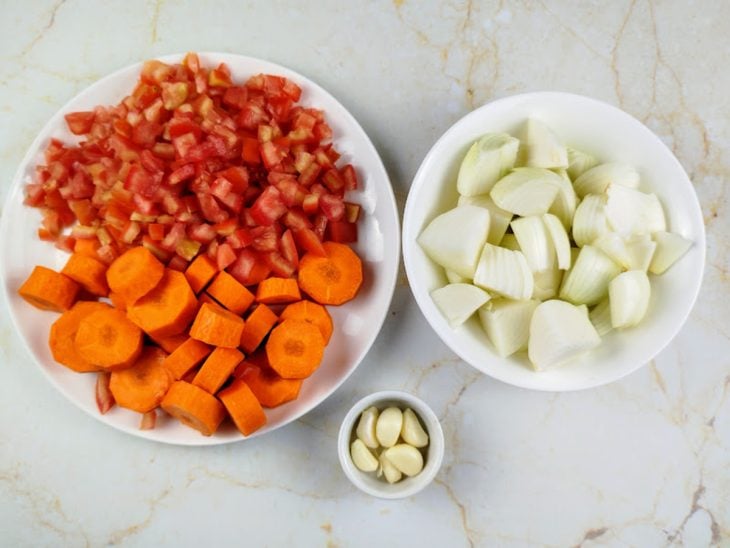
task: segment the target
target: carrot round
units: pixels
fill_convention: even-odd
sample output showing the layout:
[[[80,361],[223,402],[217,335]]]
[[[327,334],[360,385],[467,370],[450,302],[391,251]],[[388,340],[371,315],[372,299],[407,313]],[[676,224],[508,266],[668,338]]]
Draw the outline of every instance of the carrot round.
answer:
[[[167,337],[178,334],[186,329],[194,317],[197,307],[197,301],[183,273],[174,270],[166,269],[160,282],[148,293],[129,306],[127,310],[127,317],[152,337],[158,338]]]
[[[318,368],[322,360],[325,344],[320,330],[313,324],[305,321],[289,319],[283,322],[273,329],[266,344],[266,352],[271,368],[283,378],[292,379],[299,379],[308,377]]]
[[[77,239],[74,244],[74,253],[84,255],[96,259],[98,259],[97,249],[98,250],[100,246],[99,239],[95,237],[90,239]]]
[[[192,368],[196,366],[211,353],[212,349],[211,347],[202,342],[190,337],[166,358],[165,362],[165,366],[172,374],[176,380],[183,378]]]
[[[307,321],[317,326],[320,330],[324,339],[325,345],[327,345],[331,337],[333,330],[333,320],[325,307],[317,303],[307,300],[301,300],[287,306],[280,315],[280,320],[293,319]]]
[[[214,395],[230,376],[233,371],[244,357],[242,353],[236,349],[219,347],[214,350],[208,357],[194,378],[192,383]]]
[[[272,372],[263,369],[254,365],[249,364],[237,377],[246,383],[254,394],[263,407],[273,408],[293,400],[297,398],[303,381],[300,379],[284,379]]]
[[[162,279],[165,273],[164,265],[145,247],[139,246],[130,249],[113,261],[109,267],[106,274],[109,287],[112,291],[119,294],[129,305],[137,300],[151,291]]]
[[[112,308],[107,308],[90,313],[80,321],[74,340],[76,350],[83,359],[105,370],[117,370],[131,367],[139,356],[142,349],[143,336],[141,330],[127,318],[123,312]]]
[[[49,346],[55,361],[77,372],[87,372],[98,371],[99,367],[83,358],[77,351],[74,343],[75,337],[82,319],[94,312],[111,308],[106,304],[92,301],[79,301],[70,309],[62,314],[51,326],[49,336]]]
[[[240,339],[240,345],[246,352],[251,353],[258,347],[277,321],[277,316],[273,313],[269,307],[264,304],[259,304],[254,310],[246,319]]]
[[[212,435],[225,417],[225,408],[217,398],[200,388],[184,381],[176,381],[171,386],[160,403],[162,409],[185,424],[199,431],[206,436]]]
[[[355,252],[347,245],[333,242],[324,242],[323,246],[327,254],[325,258],[309,252],[305,254],[300,263],[298,278],[300,288],[314,300],[321,304],[340,305],[354,298],[362,283],[362,262]]]
[[[167,353],[169,354],[173,352],[188,340],[188,335],[184,333],[180,333],[180,334],[163,337],[151,338],[155,343]]]
[[[239,315],[244,313],[254,301],[254,296],[246,287],[241,284],[232,276],[225,271],[221,271],[217,275],[208,288],[207,287],[206,293],[232,312]]]
[[[109,294],[109,298],[113,306],[118,309],[122,311],[126,312],[127,308],[127,304],[125,299],[119,294],[112,291]]]
[[[158,406],[174,380],[171,373],[164,366],[164,361],[167,353],[156,347],[145,347],[140,356],[132,367],[119,371],[112,372],[110,382],[110,389],[117,404],[123,407],[142,413],[147,413]]]
[[[41,266],[36,266],[26,280],[18,290],[19,295],[32,305],[40,309],[61,312],[69,309],[75,302],[80,286],[74,281],[68,277],[51,269]]]
[[[244,328],[244,323],[243,319],[217,305],[213,305],[205,302],[200,308],[190,329],[190,337],[211,345],[229,348],[236,348],[240,343],[241,335]]]
[[[70,256],[61,273],[67,276],[78,283],[87,291],[92,294],[97,296],[106,297],[109,293],[109,289],[106,278],[107,266],[99,260],[82,254],[75,253]]]
[[[225,407],[234,423],[241,433],[247,436],[266,424],[267,420],[266,416],[261,405],[247,384],[240,380],[236,379],[226,388],[219,392],[218,396]]]
[[[256,299],[259,303],[269,304],[290,303],[302,299],[297,281],[291,278],[270,277],[259,283],[257,290]]]
[[[205,253],[195,258],[185,271],[185,275],[191,287],[196,294],[201,292],[210,281],[211,281],[218,271],[216,264]]]

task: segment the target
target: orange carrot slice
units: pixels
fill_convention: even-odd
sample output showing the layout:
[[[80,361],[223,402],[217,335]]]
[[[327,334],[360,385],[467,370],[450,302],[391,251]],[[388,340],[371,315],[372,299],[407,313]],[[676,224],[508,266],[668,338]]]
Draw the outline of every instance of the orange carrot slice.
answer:
[[[237,428],[238,428],[246,437],[266,424],[267,418],[258,400],[249,387],[242,380],[234,380],[230,385],[219,393],[219,397]]]
[[[185,271],[185,275],[191,287],[196,294],[201,292],[210,281],[211,281],[218,271],[216,264],[205,254],[197,256]]]
[[[289,319],[283,322],[273,329],[266,344],[266,352],[271,368],[283,378],[292,379],[299,379],[308,377],[318,368],[322,360],[325,344],[320,330],[313,324],[305,321]]]
[[[206,436],[212,435],[217,429],[225,417],[225,408],[217,398],[200,388],[184,381],[175,381],[161,402],[162,409],[185,424],[199,431]]]
[[[211,345],[230,348],[234,348],[239,345],[244,325],[243,319],[228,311],[219,306],[204,303],[201,307],[190,329],[190,336],[196,339]]]
[[[302,299],[297,281],[291,278],[270,277],[260,282],[257,289],[256,300],[261,303],[268,304],[290,303]]]
[[[183,378],[191,369],[203,361],[212,351],[211,347],[202,342],[190,337],[166,358],[165,362],[165,366],[169,370],[176,380]]]
[[[74,253],[79,254],[96,259],[98,259],[97,249],[98,250],[100,246],[99,239],[95,237],[90,239],[77,239],[74,244]]]
[[[114,292],[109,292],[109,298],[111,301],[113,306],[121,311],[126,312],[127,308],[127,304],[125,299],[119,294]]]
[[[333,322],[331,317],[326,308],[320,304],[307,300],[301,300],[287,306],[282,312],[279,317],[281,321],[288,319],[293,319],[307,321],[317,326],[320,330],[324,339],[325,345],[329,343],[333,330]]]
[[[109,388],[110,378],[110,372],[99,372],[97,375],[97,380],[95,390],[95,398],[98,410],[102,415],[109,411],[115,404],[114,398]]]
[[[140,298],[148,293],[162,280],[166,270],[163,265],[147,248],[141,246],[130,249],[113,261],[107,272],[107,281],[111,291],[119,294],[129,304],[133,303]]]
[[[167,353],[169,354],[173,352],[188,340],[188,335],[184,333],[179,334],[166,337],[161,337],[153,338],[151,337],[154,342]]]
[[[49,346],[55,361],[78,373],[98,371],[99,367],[83,358],[79,354],[76,350],[74,342],[79,325],[83,318],[94,312],[110,308],[107,304],[90,301],[79,301],[70,309],[62,314],[51,326],[49,336]]]
[[[250,364],[236,377],[246,383],[254,394],[263,407],[273,408],[295,399],[298,397],[303,380],[299,379],[284,379],[274,373]]]
[[[157,407],[173,382],[172,374],[164,366],[166,355],[164,351],[156,347],[145,347],[138,359],[132,367],[119,371],[112,372],[110,382],[110,389],[118,405],[142,413],[146,413]]]
[[[170,269],[166,269],[160,282],[148,293],[129,306],[127,312],[128,318],[152,337],[167,337],[178,334],[186,329],[194,317],[197,307],[197,300],[183,273]]]
[[[36,266],[29,277],[18,290],[19,295],[32,305],[40,309],[61,312],[69,309],[74,303],[80,288],[76,282],[64,275],[48,268],[41,266]]]
[[[192,383],[214,395],[230,376],[233,371],[243,358],[243,354],[236,349],[219,347],[214,350],[205,361],[193,380]]]
[[[112,308],[108,308],[93,312],[85,316],[80,322],[74,339],[75,343],[75,348],[80,357],[104,370],[120,370],[134,365],[142,350],[143,336],[141,330],[126,317],[124,313]]]
[[[99,260],[80,254],[75,253],[70,256],[61,273],[72,279],[82,286],[85,290],[94,295],[104,297],[108,296],[109,290],[106,277],[107,266]]]
[[[300,263],[298,278],[300,288],[314,300],[322,304],[340,305],[354,298],[362,283],[362,264],[360,259],[350,247],[344,244],[332,242],[324,242],[323,246],[327,254],[325,258],[309,252],[305,254]]]
[[[241,284],[232,276],[225,271],[220,271],[205,292],[233,313],[240,315],[244,313],[254,301],[254,296],[246,287]]]
[[[246,319],[240,340],[240,345],[246,352],[251,353],[256,349],[276,323],[278,317],[264,304],[259,304],[254,310]]]

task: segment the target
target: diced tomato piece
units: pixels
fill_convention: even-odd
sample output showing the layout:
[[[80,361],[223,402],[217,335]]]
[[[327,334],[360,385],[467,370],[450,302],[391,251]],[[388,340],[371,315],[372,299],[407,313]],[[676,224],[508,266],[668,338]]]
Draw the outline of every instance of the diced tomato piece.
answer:
[[[253,243],[254,237],[250,230],[247,228],[240,228],[231,234],[226,238],[226,243],[228,243],[235,249],[240,249],[248,246]]]
[[[217,223],[224,221],[229,217],[228,213],[222,209],[216,200],[212,195],[205,193],[198,193],[197,195],[199,204],[204,217],[210,222]]]
[[[217,265],[219,270],[223,270],[235,262],[237,258],[237,255],[234,249],[228,244],[224,243],[219,245],[218,248],[216,258]]]
[[[282,235],[280,242],[280,250],[281,254],[287,261],[293,265],[294,269],[298,269],[299,259],[297,248],[291,229],[287,229]]]
[[[185,164],[171,173],[169,176],[167,181],[169,185],[176,185],[186,180],[193,178],[195,174],[195,167],[191,164]]]
[[[340,243],[349,243],[356,242],[358,238],[357,234],[357,224],[344,221],[332,221],[327,223],[326,232],[327,238],[332,241]]]
[[[344,189],[347,191],[357,190],[358,186],[358,179],[357,174],[352,164],[346,164],[341,170],[341,174],[344,181]]]
[[[319,206],[322,212],[327,218],[330,221],[339,221],[343,219],[345,214],[345,206],[343,200],[340,198],[331,194],[324,194],[319,199]]]
[[[316,214],[319,210],[319,201],[320,195],[311,193],[305,196],[305,197],[302,203],[302,208],[305,214]]]
[[[29,205],[35,207],[40,206],[43,202],[45,192],[43,188],[43,184],[39,183],[31,183],[26,185],[25,190],[25,195],[24,204]]]
[[[287,152],[284,147],[276,144],[272,141],[261,143],[260,152],[264,165],[267,169],[271,169],[277,166],[286,156]]]
[[[74,250],[75,240],[72,236],[59,236],[55,241],[55,247],[59,249],[68,253],[73,253]]]
[[[164,107],[162,99],[158,98],[149,106],[143,111],[144,117],[147,121],[152,122],[158,123],[163,121],[164,115]]]
[[[107,144],[116,154],[119,159],[124,162],[130,162],[138,160],[139,156],[139,149],[128,139],[118,134],[115,134],[108,138]]]
[[[134,221],[129,221],[123,229],[121,235],[121,239],[124,243],[128,244],[132,244],[136,239],[140,233],[141,228],[138,222]]]
[[[288,176],[275,183],[276,188],[280,191],[282,200],[287,207],[301,206],[304,199],[307,194],[307,189],[296,182],[296,180]]]
[[[233,186],[233,191],[240,193],[244,193],[248,187],[249,183],[249,172],[245,167],[239,166],[233,166],[217,173],[218,176],[227,179]]]
[[[65,186],[60,188],[59,192],[64,199],[80,199],[89,198],[93,196],[95,188],[91,180],[83,170],[78,169],[71,178],[70,178]]]
[[[70,131],[76,135],[83,135],[89,132],[93,125],[95,118],[95,113],[93,112],[73,112],[65,115],[64,117]]]
[[[281,255],[278,251],[272,251],[264,254],[264,261],[271,270],[272,273],[279,277],[287,278],[292,276],[296,270],[295,266]]]
[[[140,77],[143,82],[154,84],[158,84],[166,80],[172,76],[174,71],[173,67],[157,60],[149,60],[144,63],[142,69]]]
[[[223,96],[222,100],[225,105],[241,110],[248,100],[248,92],[246,88],[241,86],[232,86],[227,88]]]
[[[159,88],[155,85],[151,85],[144,82],[139,82],[132,94],[134,106],[140,109],[144,109],[154,102],[159,96]]]
[[[295,102],[298,102],[301,96],[301,88],[296,84],[290,80],[285,78],[282,88],[282,91]]]
[[[321,256],[326,256],[326,252],[322,244],[321,240],[314,231],[308,228],[299,229],[293,230],[293,237],[298,247],[304,252],[309,252]]]
[[[313,231],[320,240],[324,240],[324,236],[326,228],[328,221],[327,217],[323,215],[318,215],[315,219],[313,225]]]
[[[238,222],[236,218],[231,217],[219,223],[217,223],[212,227],[216,234],[224,236],[228,236],[232,234],[236,230],[238,226]]]
[[[287,206],[283,203],[281,193],[276,187],[268,186],[264,191],[256,200],[249,211],[252,218],[258,225],[264,226],[268,226],[272,224],[284,214],[287,210]]]
[[[264,261],[260,253],[248,248],[239,251],[236,261],[228,267],[227,271],[240,283],[247,286],[254,285],[259,283],[268,277],[271,271],[269,267]]]
[[[56,235],[52,233],[45,228],[38,228],[37,233],[38,236],[40,240],[45,241],[55,241],[56,237]]]
[[[208,243],[215,239],[218,234],[211,224],[203,223],[198,223],[189,226],[187,232],[190,239],[203,243]]]
[[[251,164],[259,164],[261,161],[259,142],[257,138],[244,137],[242,141],[242,158],[244,163]]]
[[[313,161],[303,170],[299,176],[298,181],[302,186],[307,187],[311,186],[315,182],[321,171],[322,167],[317,163]]]
[[[90,200],[86,199],[79,200],[71,200],[67,203],[81,225],[91,225],[97,218],[98,212],[95,207],[93,207]]]
[[[278,235],[276,229],[273,227],[258,226],[251,229],[251,235],[253,236],[252,247],[258,251],[274,251],[278,249]]]
[[[166,161],[171,161],[175,159],[175,149],[171,143],[156,142],[151,149],[154,155]]]
[[[295,151],[294,165],[295,169],[300,173],[304,172],[314,161],[314,156],[306,151]]]
[[[166,263],[172,255],[171,253],[161,247],[160,246],[160,242],[156,242],[151,239],[148,235],[144,235],[142,239],[142,245],[146,248],[152,253],[161,261]],[[102,248],[101,247],[97,253],[100,254]]]
[[[151,239],[155,241],[160,241],[164,239],[165,235],[165,225],[158,223],[150,223],[147,227],[147,231]]]
[[[193,52],[190,52],[185,55],[182,65],[187,68],[190,73],[195,74],[200,70],[200,63],[199,58],[197,54]]]
[[[100,246],[97,250],[96,253],[100,261],[108,265],[112,263],[119,255],[114,246],[110,244]],[[163,255],[163,261],[165,256]],[[156,252],[150,250],[154,253]]]
[[[268,121],[269,117],[265,110],[260,106],[249,100],[243,106],[238,117],[238,125],[243,128],[252,131],[257,130],[259,125]]]
[[[321,147],[317,147],[313,152],[316,160],[323,168],[331,168],[334,166],[333,162],[330,157],[325,150]]]
[[[136,164],[131,167],[125,180],[124,187],[128,190],[145,198],[149,198],[153,197],[159,188],[161,183],[160,178],[154,176],[148,172],[141,166]]]
[[[161,95],[164,108],[168,110],[173,110],[183,104],[188,97],[189,91],[189,85],[185,82],[176,82],[172,83],[168,82],[164,82],[160,85],[162,90]]]
[[[325,185],[330,191],[335,193],[339,192],[344,189],[345,183],[343,178],[339,171],[335,168],[331,168],[325,172],[322,178]]]
[[[201,243],[190,239],[185,238],[179,242],[175,249],[176,255],[182,258],[186,261],[191,261],[198,253],[201,247]]]
[[[210,71],[208,79],[208,85],[212,87],[229,87],[232,85],[232,81],[230,71],[225,64],[221,63],[217,68]]]
[[[293,105],[292,99],[286,96],[279,97],[273,97],[268,100],[268,110],[274,119],[278,122],[284,122],[288,119],[290,111]]]
[[[202,134],[202,130],[200,126],[189,118],[183,118],[175,116],[168,122],[167,127],[171,138],[174,140],[174,138],[179,137],[188,133],[192,133],[194,137],[194,141],[197,142],[201,139]]]
[[[141,120],[137,125],[132,128],[132,134],[131,138],[133,142],[140,146],[148,148],[154,145],[158,136],[162,134],[162,126],[158,123],[145,120]]]
[[[167,265],[168,269],[175,270],[182,272],[186,270],[189,265],[189,261],[177,254],[170,259]],[[145,414],[143,417],[143,422],[148,415]]]
[[[285,226],[291,229],[311,228],[312,225],[305,213],[301,210],[295,208],[287,211],[282,220]]]

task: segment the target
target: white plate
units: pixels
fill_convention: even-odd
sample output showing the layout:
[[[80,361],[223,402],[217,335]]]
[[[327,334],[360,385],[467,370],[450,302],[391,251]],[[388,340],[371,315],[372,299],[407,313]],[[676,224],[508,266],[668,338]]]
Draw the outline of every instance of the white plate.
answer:
[[[403,244],[404,262],[412,291],[426,319],[444,342],[464,360],[488,375],[508,383],[526,388],[556,391],[583,389],[608,383],[625,376],[648,362],[672,340],[688,317],[699,291],[705,262],[705,230],[699,203],[690,180],[676,158],[657,136],[633,117],[613,106],[588,97],[558,92],[541,92],[513,96],[492,102],[470,113],[453,125],[435,144],[425,157],[413,181],[406,205],[403,224]],[[603,340],[599,348],[562,367],[539,373],[531,370],[524,355],[502,359],[493,350],[475,316],[458,329],[451,329],[431,299],[430,291],[447,283],[442,269],[430,260],[415,241],[426,225],[437,215],[457,205],[456,174],[466,151],[473,141],[487,132],[507,132],[516,136],[525,120],[532,116],[537,117],[554,130],[568,145],[594,154],[602,161],[624,162],[637,168],[643,178],[640,189],[656,193],[664,206],[669,230],[679,233],[695,242],[689,252],[662,276],[651,276],[652,298],[647,316],[639,326],[622,332],[611,332]]]
[[[322,109],[333,130],[333,140],[344,162],[352,162],[358,171],[361,187],[348,197],[363,206],[363,216],[359,224],[359,240],[354,247],[363,260],[364,283],[356,299],[340,307],[328,307],[336,327],[322,364],[315,374],[304,382],[298,399],[273,410],[267,410],[268,424],[250,437],[266,434],[298,418],[320,403],[339,387],[360,363],[374,341],[385,318],[393,293],[398,272],[400,235],[397,209],[389,179],[377,151],[357,121],[333,96],[309,79],[285,67],[258,59],[227,53],[199,53],[201,63],[207,66],[224,62],[229,66],[236,82],[261,72],[286,76],[303,88],[300,103]],[[32,177],[34,166],[43,162],[43,150],[52,137],[71,143],[77,140],[66,128],[63,116],[68,112],[91,109],[95,106],[116,104],[132,91],[141,69],[141,63],[120,70],[100,80],[83,91],[52,117],[34,141],[18,169],[4,209],[0,227],[0,241],[4,242],[0,256],[0,270],[12,320],[27,348],[47,378],[73,403],[102,422],[134,435],[161,442],[190,445],[211,445],[237,441],[244,439],[229,423],[209,439],[158,412],[158,425],[154,430],[142,431],[138,429],[140,414],[116,407],[102,417],[96,408],[94,397],[95,375],[74,373],[54,362],[47,344],[49,327],[58,315],[40,311],[24,302],[17,294],[17,289],[37,264],[60,270],[68,256],[35,236],[41,217],[38,209],[22,206],[24,184]],[[169,55],[159,59],[169,63],[181,61],[183,55]]]

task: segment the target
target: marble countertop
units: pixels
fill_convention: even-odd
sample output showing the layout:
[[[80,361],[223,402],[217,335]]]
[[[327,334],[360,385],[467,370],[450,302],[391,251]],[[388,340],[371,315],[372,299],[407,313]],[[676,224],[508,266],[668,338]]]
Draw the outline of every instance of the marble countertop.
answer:
[[[263,546],[730,546],[730,219],[725,183],[730,176],[730,55],[730,4],[721,0],[692,3],[678,0],[441,2],[233,2],[35,0],[31,2],[2,2],[0,29],[0,198],[4,198],[21,157],[46,120],[67,100],[105,74],[142,59],[178,51],[231,51],[288,65],[327,88],[355,115],[373,140],[386,164],[402,210],[411,180],[423,156],[440,134],[466,112],[492,99],[524,91],[554,89],[590,95],[617,105],[646,123],[671,147],[693,180],[703,208],[708,232],[708,260],[703,288],[691,318],[672,344],[646,367],[612,385],[575,393],[542,393],[510,387],[476,372],[445,347],[427,326],[402,275],[381,335],[355,374],[324,404],[289,426],[247,442],[211,448],[165,446],[138,439],[109,428],[73,407],[45,378],[22,347],[3,307],[0,331],[0,546],[191,546],[200,544]],[[360,493],[348,482],[337,463],[336,436],[340,421],[354,400],[379,389],[405,389],[428,401],[442,421],[447,447],[444,464],[434,483],[413,498],[384,502]]]

